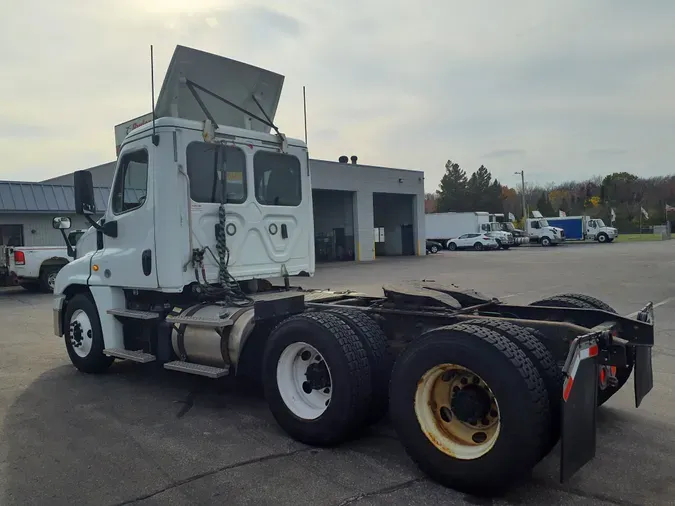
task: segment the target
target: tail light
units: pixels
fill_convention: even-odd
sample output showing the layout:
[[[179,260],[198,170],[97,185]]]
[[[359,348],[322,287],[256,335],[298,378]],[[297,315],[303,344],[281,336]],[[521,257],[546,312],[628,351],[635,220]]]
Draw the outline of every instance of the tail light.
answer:
[[[25,255],[23,251],[14,251],[14,263],[17,265],[25,265]]]
[[[487,236],[484,236],[483,239],[486,240],[490,240],[491,238]]]

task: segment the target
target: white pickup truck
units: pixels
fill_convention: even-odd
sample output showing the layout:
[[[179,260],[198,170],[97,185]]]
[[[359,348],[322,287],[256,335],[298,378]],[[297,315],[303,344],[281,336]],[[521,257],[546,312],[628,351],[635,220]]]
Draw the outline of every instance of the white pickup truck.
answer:
[[[52,293],[56,276],[61,268],[70,262],[72,258],[69,254],[69,248],[65,246],[46,247],[11,247],[7,249],[9,278],[11,284],[18,285],[29,291],[41,291],[47,293]],[[71,248],[75,248],[77,241],[86,230],[75,230],[66,235]]]

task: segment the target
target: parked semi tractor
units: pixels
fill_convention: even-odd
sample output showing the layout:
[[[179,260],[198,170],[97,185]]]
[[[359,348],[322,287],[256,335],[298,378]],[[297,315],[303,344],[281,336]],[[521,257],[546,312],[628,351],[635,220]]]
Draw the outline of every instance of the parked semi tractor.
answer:
[[[545,247],[560,244],[566,240],[566,236],[564,231],[562,228],[553,226],[537,211],[532,211],[533,218],[527,218],[525,224],[526,228],[526,232],[531,242],[538,243]]]
[[[546,218],[549,225],[563,229],[566,240],[574,240],[583,241],[587,240],[602,243],[612,242],[618,235],[618,229],[606,226],[603,220],[586,216],[570,216],[566,217],[562,217]]]
[[[447,212],[445,213],[430,213],[425,215],[425,223],[427,239],[441,243],[447,249],[450,247],[451,239],[455,239],[464,234],[473,233],[489,233],[498,243],[501,248],[508,249],[515,244],[514,237],[510,232],[502,231],[500,226],[494,226],[490,222],[490,215],[486,212]]]
[[[530,241],[526,233],[522,230],[515,227],[513,223],[506,218],[503,213],[498,213],[489,215],[491,230],[499,230],[511,233],[514,238],[514,246],[520,246],[524,244],[528,244]]]
[[[74,177],[76,210],[92,224],[78,242],[77,257],[61,269],[56,278],[53,308],[54,333],[62,338],[71,363],[85,373],[102,374],[117,360],[159,365],[168,370],[214,378],[241,376],[262,382],[268,407],[279,425],[292,437],[309,445],[330,446],[354,438],[389,412],[401,445],[428,476],[444,485],[479,494],[501,493],[522,478],[561,441],[561,480],[567,479],[595,456],[596,410],[624,385],[633,371],[636,407],[652,387],[653,306],[648,302],[635,318],[620,315],[597,298],[570,293],[544,298],[528,305],[510,304],[452,285],[426,281],[403,283],[383,282],[383,295],[307,290],[291,285],[291,278],[314,275],[312,188],[306,143],[283,135],[273,123],[284,76],[178,45],[172,59],[155,108],[157,119],[130,132],[122,142],[105,216],[96,223],[91,173],[79,170]],[[53,227],[67,230],[69,221],[56,217]],[[244,182],[230,192],[229,180]],[[281,277],[279,285],[265,280]]]

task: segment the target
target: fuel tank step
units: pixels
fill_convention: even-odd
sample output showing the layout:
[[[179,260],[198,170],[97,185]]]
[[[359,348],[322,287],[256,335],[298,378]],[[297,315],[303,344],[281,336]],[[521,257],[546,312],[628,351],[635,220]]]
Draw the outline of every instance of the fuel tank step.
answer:
[[[109,356],[121,359],[130,360],[135,362],[144,363],[155,361],[157,359],[154,355],[141,351],[137,351],[121,349],[104,349],[103,352],[106,356]]]
[[[107,314],[123,317],[135,319],[146,320],[151,320],[159,318],[159,313],[148,311],[134,310],[123,308],[115,308],[107,310]]]
[[[214,379],[226,376],[229,372],[229,367],[221,368],[204,365],[182,361],[172,361],[164,364],[165,369],[188,373],[203,376]]]
[[[195,316],[176,316],[170,315],[166,317],[166,322],[174,324],[184,324],[205,327],[216,328],[232,326],[233,325],[233,321],[227,318],[211,318]]]

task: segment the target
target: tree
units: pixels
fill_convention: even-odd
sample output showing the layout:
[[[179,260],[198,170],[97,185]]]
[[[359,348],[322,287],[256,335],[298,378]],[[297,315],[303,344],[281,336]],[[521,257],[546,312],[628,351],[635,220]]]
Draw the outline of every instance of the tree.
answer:
[[[445,165],[446,171],[440,182],[436,207],[437,212],[460,211],[469,211],[469,202],[467,198],[467,179],[465,171],[456,163],[448,160]]]
[[[537,202],[537,210],[545,217],[555,217],[556,213],[551,204],[548,200],[546,192],[542,192],[540,197]]]

